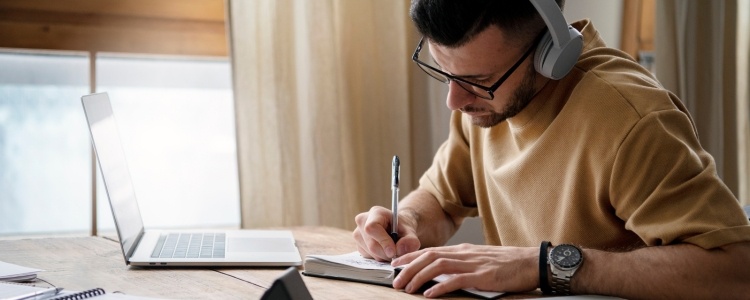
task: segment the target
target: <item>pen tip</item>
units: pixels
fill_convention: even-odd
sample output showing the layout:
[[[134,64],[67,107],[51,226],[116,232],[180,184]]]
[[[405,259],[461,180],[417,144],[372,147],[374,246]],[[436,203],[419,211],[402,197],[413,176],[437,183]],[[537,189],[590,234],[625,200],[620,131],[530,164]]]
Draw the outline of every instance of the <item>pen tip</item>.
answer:
[[[399,157],[396,155],[394,155],[393,159],[393,163],[395,164],[399,164],[400,162]]]

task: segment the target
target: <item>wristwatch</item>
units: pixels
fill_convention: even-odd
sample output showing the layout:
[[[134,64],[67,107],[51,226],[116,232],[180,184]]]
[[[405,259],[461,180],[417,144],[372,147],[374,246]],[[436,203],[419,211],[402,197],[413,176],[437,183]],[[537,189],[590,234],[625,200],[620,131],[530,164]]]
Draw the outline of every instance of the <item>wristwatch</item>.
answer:
[[[569,244],[561,244],[551,249],[548,258],[548,263],[550,264],[552,276],[551,293],[557,295],[571,295],[570,282],[572,277],[577,270],[583,263],[583,258],[582,251],[579,247]]]

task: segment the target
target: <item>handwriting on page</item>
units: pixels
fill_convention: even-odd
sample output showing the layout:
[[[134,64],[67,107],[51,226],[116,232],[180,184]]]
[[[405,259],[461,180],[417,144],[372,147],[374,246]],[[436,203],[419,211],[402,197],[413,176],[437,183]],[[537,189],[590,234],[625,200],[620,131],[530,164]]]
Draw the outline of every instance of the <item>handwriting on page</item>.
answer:
[[[309,255],[312,257],[357,268],[364,269],[371,269],[392,270],[395,268],[387,262],[380,262],[375,260],[362,257],[358,252],[352,252],[347,254],[339,255]]]
[[[360,257],[360,259],[347,259],[345,260],[345,264],[362,268],[372,268],[383,269],[383,268],[387,269],[392,268],[390,264],[389,263],[381,262],[370,259],[365,259]]]

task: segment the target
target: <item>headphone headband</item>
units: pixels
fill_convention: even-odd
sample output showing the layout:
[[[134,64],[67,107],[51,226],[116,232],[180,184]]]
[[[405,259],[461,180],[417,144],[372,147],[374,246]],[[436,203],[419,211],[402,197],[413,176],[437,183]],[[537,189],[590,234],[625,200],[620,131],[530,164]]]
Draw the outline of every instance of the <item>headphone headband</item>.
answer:
[[[551,0],[547,1],[543,0],[529,0],[534,6],[541,16],[551,34],[552,40],[556,46],[567,44],[571,39],[567,32],[568,25],[559,7],[555,1]]]
[[[557,80],[565,76],[573,67],[577,61],[582,49],[583,44],[582,35],[578,30],[567,24],[560,8],[554,0],[530,0],[546,24],[548,31],[539,43],[536,51],[534,60],[535,68],[539,73],[546,77]]]

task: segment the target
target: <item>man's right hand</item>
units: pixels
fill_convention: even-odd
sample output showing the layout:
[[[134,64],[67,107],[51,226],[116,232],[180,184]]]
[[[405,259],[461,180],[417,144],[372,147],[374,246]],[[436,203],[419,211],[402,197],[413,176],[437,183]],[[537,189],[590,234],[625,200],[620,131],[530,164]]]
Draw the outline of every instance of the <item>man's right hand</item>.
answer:
[[[392,214],[391,210],[378,206],[372,207],[368,212],[358,214],[355,218],[357,226],[353,233],[359,253],[364,257],[369,258],[373,258],[380,261],[388,261],[398,256],[418,250],[420,247],[420,242],[417,236],[415,220],[403,214],[399,214],[398,227],[397,231],[400,238],[397,243],[394,243],[388,232],[390,231]]]

